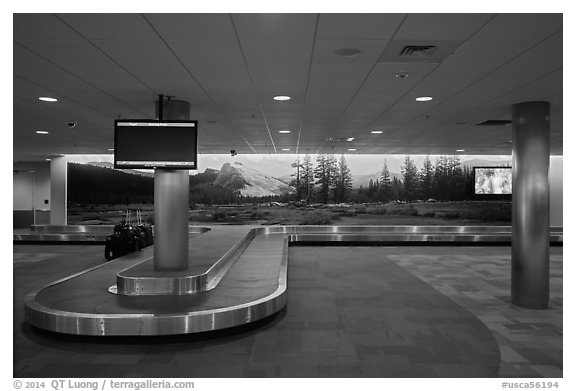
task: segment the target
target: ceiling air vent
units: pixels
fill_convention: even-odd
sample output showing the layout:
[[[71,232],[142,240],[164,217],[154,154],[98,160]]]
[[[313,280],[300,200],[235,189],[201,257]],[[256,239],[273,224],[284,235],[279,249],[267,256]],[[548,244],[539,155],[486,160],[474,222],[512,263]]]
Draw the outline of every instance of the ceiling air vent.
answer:
[[[457,48],[461,46],[463,42],[455,40],[391,40],[386,46],[379,58],[377,63],[391,63],[395,64],[412,63],[424,63],[435,64],[440,63],[455,52]]]
[[[404,46],[400,52],[400,56],[405,57],[431,57],[435,52],[437,47],[432,45],[407,45],[409,46]]]
[[[477,125],[484,126],[502,126],[510,124],[513,121],[509,120],[495,119],[490,119],[482,122],[477,123]]]

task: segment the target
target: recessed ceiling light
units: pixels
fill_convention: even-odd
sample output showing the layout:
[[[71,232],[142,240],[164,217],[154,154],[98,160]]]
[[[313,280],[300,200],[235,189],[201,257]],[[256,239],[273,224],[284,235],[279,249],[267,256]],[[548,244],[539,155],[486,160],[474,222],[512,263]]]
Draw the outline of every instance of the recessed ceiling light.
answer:
[[[343,57],[355,57],[359,55],[362,51],[360,49],[354,48],[342,48],[335,51],[333,52],[337,55]]]
[[[291,131],[289,130],[279,130],[278,133],[285,134],[291,133]]]
[[[282,148],[282,151],[289,151],[292,149],[288,148]]]
[[[381,134],[384,132],[380,130],[374,130],[370,132],[373,134]]]
[[[457,149],[456,152],[465,152],[465,149]]]
[[[37,130],[36,133],[39,134],[49,134],[49,131],[41,130]]]
[[[114,148],[109,148],[106,150],[113,152],[114,150]]]
[[[47,158],[44,160],[48,161],[51,161],[51,158]]]
[[[55,98],[49,97],[39,97],[38,99],[42,101],[49,102],[56,102],[59,101]]]
[[[421,96],[423,97],[419,97],[415,98],[416,101],[423,102],[429,101],[433,100],[433,97],[427,96]]]
[[[409,77],[409,73],[405,72],[397,72],[395,75],[396,78],[405,78]]]
[[[290,96],[286,96],[281,95],[277,96],[273,96],[275,97],[273,99],[277,101],[287,101],[291,99],[291,97]]]
[[[358,149],[352,148],[348,148],[348,151],[355,151]]]
[[[350,142],[354,140],[354,137],[349,137],[345,139],[347,140],[345,141]]]

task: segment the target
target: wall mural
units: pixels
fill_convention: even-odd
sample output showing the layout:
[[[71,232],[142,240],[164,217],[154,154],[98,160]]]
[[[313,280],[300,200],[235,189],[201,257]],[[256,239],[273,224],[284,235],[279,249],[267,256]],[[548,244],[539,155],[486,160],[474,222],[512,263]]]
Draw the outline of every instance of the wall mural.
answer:
[[[486,222],[510,224],[510,200],[477,199],[475,192],[475,167],[505,167],[511,165],[510,156],[404,155],[322,155],[199,155],[199,170],[190,172],[190,222],[286,224],[428,224],[446,223],[452,219],[452,224],[469,224]],[[113,169],[113,155],[69,155],[68,196],[70,224],[111,224],[121,220],[122,211],[132,207],[142,209],[148,221],[153,222],[154,179],[152,170]]]

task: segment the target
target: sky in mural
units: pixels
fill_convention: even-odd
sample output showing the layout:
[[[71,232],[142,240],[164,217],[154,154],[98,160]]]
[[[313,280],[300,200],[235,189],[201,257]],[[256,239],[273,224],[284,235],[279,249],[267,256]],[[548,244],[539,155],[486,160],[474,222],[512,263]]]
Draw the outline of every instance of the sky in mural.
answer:
[[[198,159],[199,171],[191,171],[191,174],[202,172],[207,168],[220,169],[223,164],[239,162],[251,168],[255,168],[264,174],[277,177],[289,175],[295,170],[290,166],[299,156],[294,154],[257,154],[232,156],[220,154],[199,154]],[[406,155],[354,154],[345,155],[347,163],[353,174],[360,175],[377,173],[382,170],[385,158],[390,172],[401,173],[401,168]],[[462,162],[473,161],[483,161],[496,164],[510,164],[511,156],[491,155],[464,155],[460,157]],[[113,162],[113,155],[68,155],[68,161],[78,163],[100,162],[102,161]],[[417,167],[421,167],[426,155],[411,155]],[[437,155],[429,155],[433,164],[436,159]],[[311,155],[313,161],[316,155]],[[299,155],[301,159],[304,155]]]

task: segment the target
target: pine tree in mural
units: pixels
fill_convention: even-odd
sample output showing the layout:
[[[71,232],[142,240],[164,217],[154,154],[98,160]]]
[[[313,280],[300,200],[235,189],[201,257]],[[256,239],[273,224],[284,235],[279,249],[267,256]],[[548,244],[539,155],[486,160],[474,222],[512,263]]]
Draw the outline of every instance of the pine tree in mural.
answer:
[[[411,156],[407,155],[401,168],[403,176],[403,198],[408,201],[412,201],[416,199],[418,195],[418,174],[417,169]]]
[[[393,199],[392,182],[388,168],[386,159],[385,158],[380,180],[380,196],[381,194],[380,200],[386,202],[387,202]]]
[[[420,199],[427,200],[433,197],[433,188],[434,172],[434,168],[430,160],[429,156],[426,156],[421,169],[419,173],[420,191]]]
[[[394,177],[392,181],[392,199],[395,200],[399,200],[401,197],[402,192],[403,194],[403,187],[402,183],[398,178]]]
[[[453,156],[448,157],[448,169],[449,167],[447,182],[450,189],[450,200],[459,200],[464,199],[465,195],[465,179],[463,174],[463,170],[461,166],[460,157],[456,155],[451,155]]]
[[[337,162],[333,155],[329,154],[322,154],[317,156],[316,161],[316,166],[314,170],[314,176],[316,180],[315,184],[319,185],[319,194],[321,202],[326,204],[329,201],[330,191],[334,186],[335,176],[337,168]]]
[[[449,198],[448,177],[450,169],[449,170],[448,160],[447,156],[443,155],[437,157],[434,167],[433,192],[434,196],[437,200],[446,200]]]
[[[352,175],[350,169],[349,169],[344,155],[341,155],[337,165],[335,180],[334,193],[336,202],[346,202],[349,194],[352,188]]]
[[[311,200],[313,195],[314,179],[314,168],[311,157],[307,154],[303,157],[300,176],[301,180],[302,194],[305,198],[307,203]]]
[[[302,187],[301,172],[303,168],[303,164],[300,160],[300,158],[298,154],[297,160],[292,163],[291,167],[295,169],[295,172],[290,176],[294,179],[291,180],[290,185],[295,188],[296,192],[296,199],[300,201],[302,194]]]

